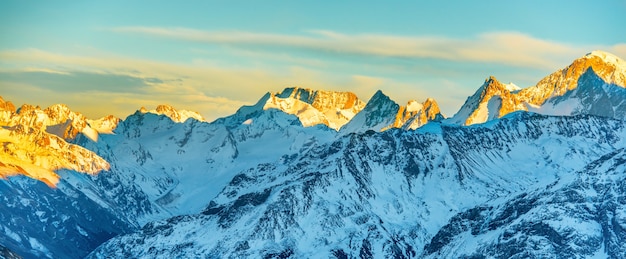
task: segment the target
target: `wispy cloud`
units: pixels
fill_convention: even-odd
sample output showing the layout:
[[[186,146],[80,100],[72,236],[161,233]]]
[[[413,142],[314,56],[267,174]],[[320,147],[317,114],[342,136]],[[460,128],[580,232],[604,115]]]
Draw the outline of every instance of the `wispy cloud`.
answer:
[[[85,111],[98,116],[113,112],[118,116],[124,116],[141,106],[154,106],[160,103],[168,103],[177,107],[201,112],[208,120],[231,114],[241,105],[253,103],[267,91],[278,91],[287,86],[301,86],[321,89],[353,91],[365,100],[380,88],[400,103],[413,98],[436,97],[448,114],[454,114],[456,107],[481,83],[472,81],[477,76],[479,81],[495,68],[513,66],[515,71],[539,71],[537,78],[525,79],[529,85],[551,72],[594,49],[602,49],[626,58],[626,42],[609,46],[577,46],[537,38],[516,32],[504,32],[484,33],[468,39],[428,36],[406,36],[371,34],[348,34],[323,30],[306,31],[304,35],[271,34],[247,32],[214,32],[180,28],[136,27],[119,27],[111,30],[121,33],[143,34],[163,38],[204,43],[210,45],[225,44],[234,65],[222,66],[223,59],[213,59],[214,52],[202,53],[203,49],[191,49],[196,55],[185,63],[177,63],[135,58],[92,50],[83,55],[69,55],[34,49],[0,50],[0,84],[4,94],[21,91],[17,96],[33,96],[27,91],[42,90],[48,99],[69,104],[72,99]],[[116,109],[104,111],[93,110],[89,104],[105,101]],[[300,52],[278,51],[273,46],[307,50],[303,56]],[[469,81],[458,80],[458,73],[475,74]],[[455,83],[448,90],[441,87],[444,79]],[[483,70],[471,62],[488,63]],[[311,51],[316,54],[329,53],[329,58],[319,55],[309,55]],[[65,87],[65,91],[52,91],[56,87]],[[342,55],[359,57],[343,59]],[[258,45],[271,47],[259,50]],[[437,77],[426,80],[426,75]],[[20,73],[29,75],[25,80]],[[250,59],[258,63],[247,64]],[[46,105],[44,98],[39,104]],[[451,92],[458,95],[451,98]],[[101,89],[104,84],[109,89]]]
[[[303,35],[298,35],[233,31],[207,31],[185,28],[139,27],[117,27],[110,29],[115,32],[141,34],[187,41],[200,42],[212,44],[233,44],[261,46],[278,46],[307,49],[338,54],[365,55],[407,58],[427,58],[469,62],[488,62],[512,66],[527,67],[553,68],[562,66],[564,61],[568,61],[596,48],[623,52],[623,45],[607,46],[576,46],[569,44],[537,38],[529,35],[517,32],[493,32],[481,34],[469,39],[435,36],[403,36],[379,34],[346,34],[338,32],[325,30],[312,30]]]
[[[101,116],[114,111],[116,116],[124,116],[141,106],[148,106],[163,103],[172,104],[178,108],[190,109],[201,112],[208,120],[231,114],[241,105],[253,102],[268,90],[286,86],[284,80],[269,74],[265,71],[250,69],[225,69],[195,64],[174,64],[155,61],[107,55],[77,56],[58,54],[35,49],[0,51],[0,60],[5,64],[10,64],[11,68],[3,68],[0,72],[0,84],[4,90],[2,95],[29,96],[36,90],[57,102],[84,104],[84,109],[91,109],[83,100],[105,102],[114,107],[113,111],[93,111],[92,116]],[[43,99],[41,105],[50,105]]]
[[[322,74],[318,71],[298,66],[292,66],[277,74],[270,70],[222,68],[209,63],[195,62],[188,64],[179,64],[117,56],[111,53],[76,56],[53,53],[37,49],[0,50],[0,76],[0,86],[5,97],[16,96],[30,96],[30,100],[11,100],[17,103],[21,102],[45,105],[61,102],[70,105],[74,104],[77,110],[85,113],[91,117],[104,116],[112,113],[117,116],[124,117],[142,106],[148,107],[166,103],[182,109],[188,109],[200,112],[209,120],[232,114],[242,105],[253,103],[267,91],[280,91],[283,87],[296,86],[342,90],[339,86],[328,79],[328,75]],[[103,104],[96,107],[113,107],[105,110],[93,107],[95,103]],[[33,92],[41,93],[32,97]],[[367,98],[369,93],[364,93]]]

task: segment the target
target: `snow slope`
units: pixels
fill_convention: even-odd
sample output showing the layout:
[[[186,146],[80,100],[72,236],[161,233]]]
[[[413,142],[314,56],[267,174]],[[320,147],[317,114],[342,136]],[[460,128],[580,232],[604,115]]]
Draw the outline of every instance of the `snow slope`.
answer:
[[[136,233],[117,237],[105,243],[89,256],[93,258],[135,256],[162,258],[181,257],[273,257],[315,258],[372,256],[377,257],[415,257],[423,253],[432,254],[429,243],[446,224],[458,214],[491,201],[513,197],[528,190],[540,189],[559,179],[581,170],[604,155],[626,145],[626,133],[623,122],[594,116],[550,117],[525,113],[516,113],[493,123],[475,127],[441,126],[441,134],[433,134],[431,130],[415,131],[389,130],[381,133],[371,132],[347,135],[335,141],[303,153],[284,163],[264,163],[240,172],[201,213],[152,222]]]
[[[611,152],[599,158],[578,171],[563,175],[546,187],[532,189],[507,199],[489,202],[457,214],[432,239],[426,246],[423,256],[432,258],[451,257],[468,257],[477,256],[481,257],[516,258],[526,257],[591,258],[622,258],[626,253],[626,209],[623,201],[626,197],[626,153],[623,148]]]

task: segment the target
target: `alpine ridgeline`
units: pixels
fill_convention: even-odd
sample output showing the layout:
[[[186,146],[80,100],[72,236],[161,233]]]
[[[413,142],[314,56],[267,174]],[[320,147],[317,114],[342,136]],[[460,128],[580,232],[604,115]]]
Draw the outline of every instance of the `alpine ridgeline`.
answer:
[[[626,119],[626,88],[626,62],[608,52],[594,51],[574,61],[567,67],[551,74],[538,82],[535,86],[521,89],[513,84],[503,84],[491,75],[475,94],[468,98],[461,108],[448,122],[466,125],[482,123],[495,118],[499,118],[514,111],[529,111],[549,115],[565,115],[588,114],[622,119]]]
[[[235,114],[207,123],[199,114],[163,105],[151,111],[143,108],[123,120],[110,116],[91,121],[59,104],[46,109],[25,105],[18,109],[9,102],[0,101],[1,135],[4,147],[0,153],[0,198],[0,254],[32,258],[447,258],[499,257],[622,258],[626,255],[626,117],[625,62],[609,53],[594,51],[524,90],[489,77],[452,118],[445,119],[433,98],[401,106],[379,91],[365,104],[352,93],[288,88],[279,93],[267,93],[254,105],[241,107]]]

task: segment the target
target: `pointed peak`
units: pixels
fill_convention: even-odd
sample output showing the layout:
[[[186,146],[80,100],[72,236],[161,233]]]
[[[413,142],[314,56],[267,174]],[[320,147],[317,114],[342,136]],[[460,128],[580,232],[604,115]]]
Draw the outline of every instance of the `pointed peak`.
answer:
[[[431,98],[427,98],[423,105],[424,105],[424,109],[430,121],[431,120],[439,120],[443,119],[443,115],[441,113],[440,106],[439,108],[438,104],[435,99]]]
[[[429,107],[438,107],[438,104],[435,99],[431,98],[427,98],[424,103],[423,102],[424,107],[428,108]]]
[[[5,101],[0,95],[0,110],[8,111],[13,112],[17,111],[15,106],[12,102],[8,101]]]
[[[496,77],[492,75],[490,75],[486,80],[485,78],[485,83],[491,84],[494,83],[500,83]]]
[[[387,95],[382,92],[382,90],[377,90],[374,95],[370,98],[370,102],[371,100],[380,99],[390,99]]]
[[[501,92],[503,91],[510,92],[509,87],[499,81],[494,75],[488,77],[485,81],[483,85],[479,90],[480,92],[491,91]]]
[[[378,107],[396,107],[396,109],[401,106],[398,104],[388,96],[384,94],[381,90],[378,90],[369,100],[366,104],[364,108],[365,109],[378,109]]]

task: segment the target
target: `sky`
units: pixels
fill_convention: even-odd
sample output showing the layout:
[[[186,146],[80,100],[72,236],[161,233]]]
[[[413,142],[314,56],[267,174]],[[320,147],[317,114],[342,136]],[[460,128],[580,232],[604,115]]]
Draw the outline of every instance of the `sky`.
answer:
[[[450,1],[178,1],[24,1],[0,0],[0,96],[18,105],[26,103],[46,107],[60,102],[92,119],[111,114],[123,118],[143,106],[152,110],[159,104],[169,104],[175,107],[199,112],[209,121],[234,113],[240,106],[253,104],[267,92],[278,92],[287,87],[302,87],[321,90],[352,91],[365,102],[379,89],[401,105],[410,100],[424,101],[428,97],[435,98],[445,116],[452,116],[469,96],[491,75],[506,83],[512,82],[521,87],[531,86],[547,75],[570,64],[573,60],[595,50],[604,50],[626,60],[626,0],[588,1]]]

